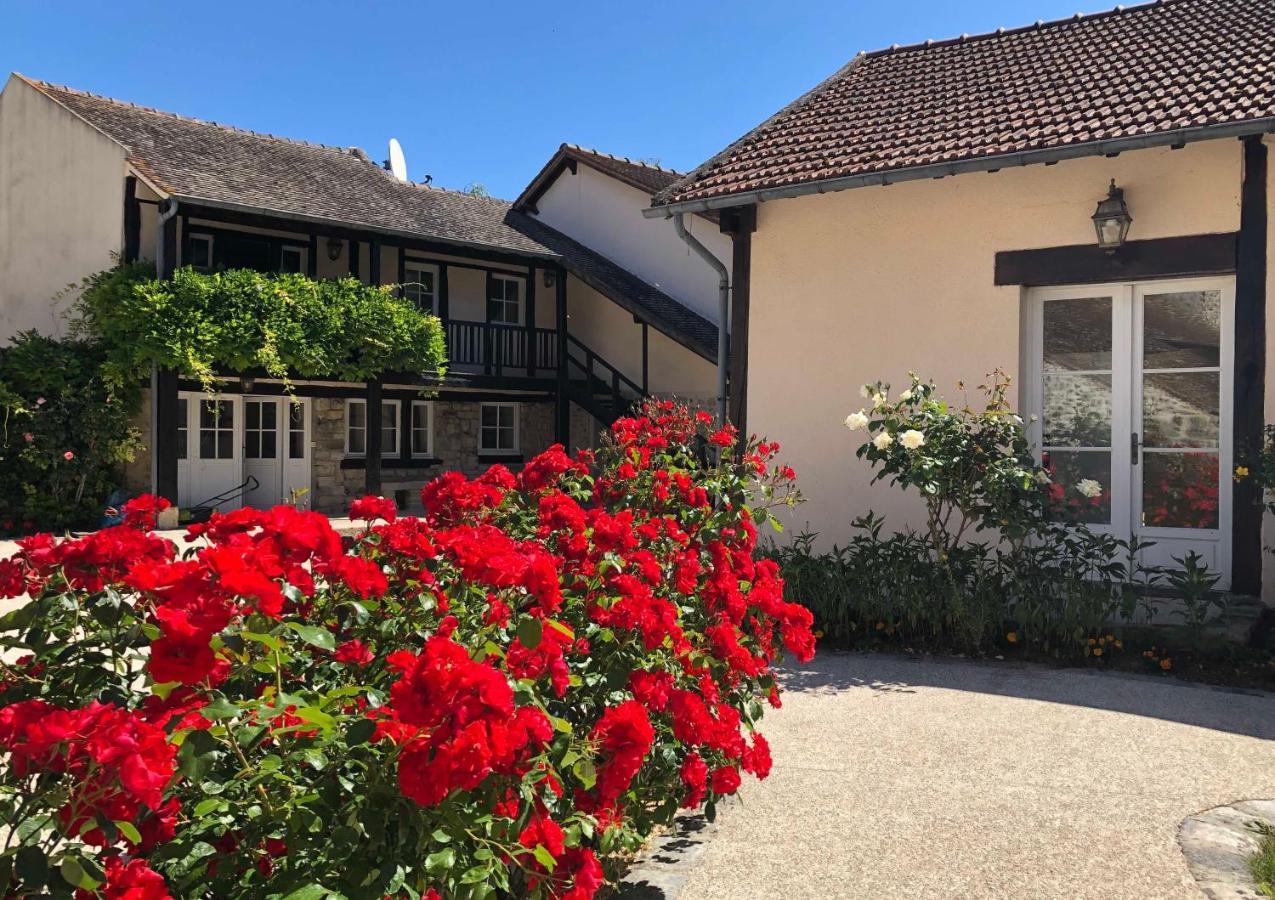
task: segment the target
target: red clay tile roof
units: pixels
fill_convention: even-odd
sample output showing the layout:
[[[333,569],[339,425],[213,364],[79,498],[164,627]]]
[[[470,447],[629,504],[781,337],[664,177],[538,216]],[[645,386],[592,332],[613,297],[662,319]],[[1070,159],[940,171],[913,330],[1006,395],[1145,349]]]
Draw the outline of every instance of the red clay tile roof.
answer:
[[[914,177],[1116,151],[1139,139],[1152,144],[1267,130],[1275,113],[1275,0],[1161,0],[1153,3],[1012,30],[861,54],[825,81],[655,197],[654,205],[691,204],[690,209],[747,202],[752,192],[796,190],[836,179],[826,190]]]

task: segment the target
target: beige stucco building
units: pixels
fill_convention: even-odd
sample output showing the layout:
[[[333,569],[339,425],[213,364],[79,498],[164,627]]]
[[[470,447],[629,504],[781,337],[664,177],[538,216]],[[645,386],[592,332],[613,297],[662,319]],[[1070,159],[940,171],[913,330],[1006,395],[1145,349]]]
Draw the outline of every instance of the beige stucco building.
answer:
[[[1265,388],[1271,187],[1266,171],[1275,96],[1263,49],[1275,36],[1275,5],[1234,0],[1171,0],[1021,29],[864,54],[657,197],[650,218],[710,213],[744,222],[734,242],[734,335],[731,358],[733,412],[750,430],[781,440],[808,502],[794,512],[789,532],[811,529],[825,546],[849,538],[852,520],[872,509],[897,528],[922,526],[920,499],[884,484],[870,485],[871,468],[853,455],[862,438],[841,426],[847,414],[863,406],[859,386],[883,379],[902,389],[910,369],[937,382],[940,393],[961,403],[998,367],[1015,377],[1018,403],[1038,448],[1065,486],[1089,476],[1104,485],[1103,505],[1090,524],[1118,535],[1156,541],[1147,561],[1164,564],[1193,549],[1235,590],[1275,598],[1275,567],[1261,549],[1275,541],[1269,520],[1262,538],[1261,498],[1251,479],[1236,481],[1234,467],[1252,462],[1265,422],[1275,421],[1275,397]],[[1133,224],[1119,247],[1100,247],[1092,216],[1113,183],[1121,189]],[[1139,47],[1112,66],[1111,47]],[[1092,413],[1098,425],[1080,433],[1081,413]]]

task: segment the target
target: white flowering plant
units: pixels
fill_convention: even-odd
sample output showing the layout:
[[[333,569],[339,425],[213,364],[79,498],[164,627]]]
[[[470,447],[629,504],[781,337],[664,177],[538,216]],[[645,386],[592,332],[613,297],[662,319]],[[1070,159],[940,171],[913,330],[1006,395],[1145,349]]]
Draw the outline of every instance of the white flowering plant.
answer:
[[[890,384],[878,381],[860,388],[865,407],[848,415],[844,423],[852,431],[865,431],[865,439],[855,453],[868,461],[875,470],[873,479],[917,490],[926,503],[929,539],[940,560],[947,560],[968,533],[994,529],[1012,543],[1019,543],[1039,528],[1044,518],[1045,485],[1050,477],[1033,456],[1022,419],[1014,413],[1005,399],[1012,380],[998,368],[978,390],[985,397],[981,412],[967,404],[959,409],[936,395],[936,384],[909,372],[910,386],[893,396]]]

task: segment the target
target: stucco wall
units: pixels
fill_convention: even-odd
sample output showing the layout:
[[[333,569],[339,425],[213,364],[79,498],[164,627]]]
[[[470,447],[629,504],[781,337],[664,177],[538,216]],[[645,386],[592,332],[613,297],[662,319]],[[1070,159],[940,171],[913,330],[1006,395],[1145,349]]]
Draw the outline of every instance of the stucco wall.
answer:
[[[641,326],[634,322],[633,316],[579,280],[570,277],[568,288],[568,329],[572,335],[593,349],[635,383],[641,384],[642,366]],[[652,393],[698,398],[715,393],[715,369],[709,362],[650,326],[648,330],[649,388]]]
[[[998,365],[1016,377],[1020,366],[1020,289],[992,284],[996,251],[1091,243],[1095,240],[1090,218],[1111,177],[1124,187],[1134,221],[1131,240],[1237,230],[1242,146],[1234,139],[1189,145],[1184,150],[1150,150],[1100,158],[861,189],[762,204],[753,244],[748,397],[749,428],[779,440],[808,500],[792,514],[789,536],[807,527],[820,533],[823,544],[846,541],[852,520],[871,509],[886,515],[891,526],[919,525],[920,501],[892,487],[868,485],[871,470],[852,455],[861,437],[847,433],[841,420],[863,404],[856,391],[862,383],[880,378],[901,386],[909,369],[936,380],[943,395],[959,400],[958,379],[973,387]]]
[[[19,331],[32,328],[59,336],[66,330],[63,315],[75,299],[72,292],[53,299],[69,285],[112,264],[111,254],[122,251],[125,156],[124,149],[13,75],[0,95],[0,236],[0,343]]]
[[[537,202],[539,218],[617,263],[713,321],[717,320],[717,277],[698,256],[694,256],[676,234],[669,219],[644,219],[640,211],[650,205],[649,195],[580,163],[575,174],[565,170]],[[730,239],[720,233],[716,225],[695,215],[686,217],[687,228],[729,266],[731,255]]]

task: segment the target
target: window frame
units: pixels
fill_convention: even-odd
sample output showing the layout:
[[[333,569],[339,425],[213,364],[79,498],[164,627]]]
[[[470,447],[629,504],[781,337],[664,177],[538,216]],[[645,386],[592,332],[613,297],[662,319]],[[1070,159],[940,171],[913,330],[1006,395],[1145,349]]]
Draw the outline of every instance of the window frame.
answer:
[[[366,398],[346,398],[344,405],[345,412],[344,421],[344,457],[354,459],[365,459],[367,430]],[[385,431],[385,419],[384,406],[393,407],[393,416],[389,418],[393,422],[394,445],[391,449],[383,445],[381,455],[382,460],[389,458],[397,458],[400,454],[402,436],[401,419],[401,400],[394,398],[386,398],[381,401],[383,408],[382,430]],[[350,410],[352,406],[362,406],[364,410],[364,424],[360,426],[364,433],[364,452],[353,452],[350,448]]]
[[[526,277],[502,272],[490,272],[487,290],[486,317],[488,323],[504,325],[512,327],[521,327],[525,321],[527,294],[528,289]],[[520,286],[516,303],[516,311],[515,320],[511,322],[506,320],[497,321],[492,318],[492,304],[498,301],[504,307],[510,304],[503,286],[499,299],[493,296],[493,286],[497,283],[504,285],[512,282]]]
[[[281,274],[296,274],[307,275],[309,270],[309,247],[284,241],[280,244],[277,271]],[[299,268],[294,272],[283,267],[283,262],[285,255],[290,252],[296,252],[299,258]]]
[[[412,400],[408,410],[407,428],[408,432],[408,448],[411,459],[434,459],[434,403],[430,401]],[[415,413],[418,408],[424,408],[426,417],[425,425],[426,445],[425,450],[417,450],[415,443],[415,435],[417,430],[415,420]]]
[[[483,402],[479,404],[478,455],[483,456],[501,456],[516,455],[520,453],[520,402]],[[507,448],[501,447],[490,447],[485,445],[486,432],[488,428],[483,421],[484,411],[489,408],[499,409],[508,409],[512,411],[512,446]],[[497,424],[493,426],[497,434],[497,440],[502,427],[499,422],[499,413],[497,413]]]
[[[412,299],[417,308],[432,314],[437,315],[439,300],[439,282],[440,274],[438,264],[406,258],[403,265],[403,283],[400,287],[400,294],[405,298]],[[407,292],[406,285],[423,283],[410,277],[412,272],[419,273],[430,273],[432,281],[432,287],[428,295],[430,299],[430,307],[426,310],[420,304],[418,298],[410,298]]]
[[[207,265],[198,265],[192,260],[186,263],[199,272],[211,272],[215,267],[215,234],[193,231],[186,236],[187,253],[193,257],[194,244],[199,241],[207,244]]]

